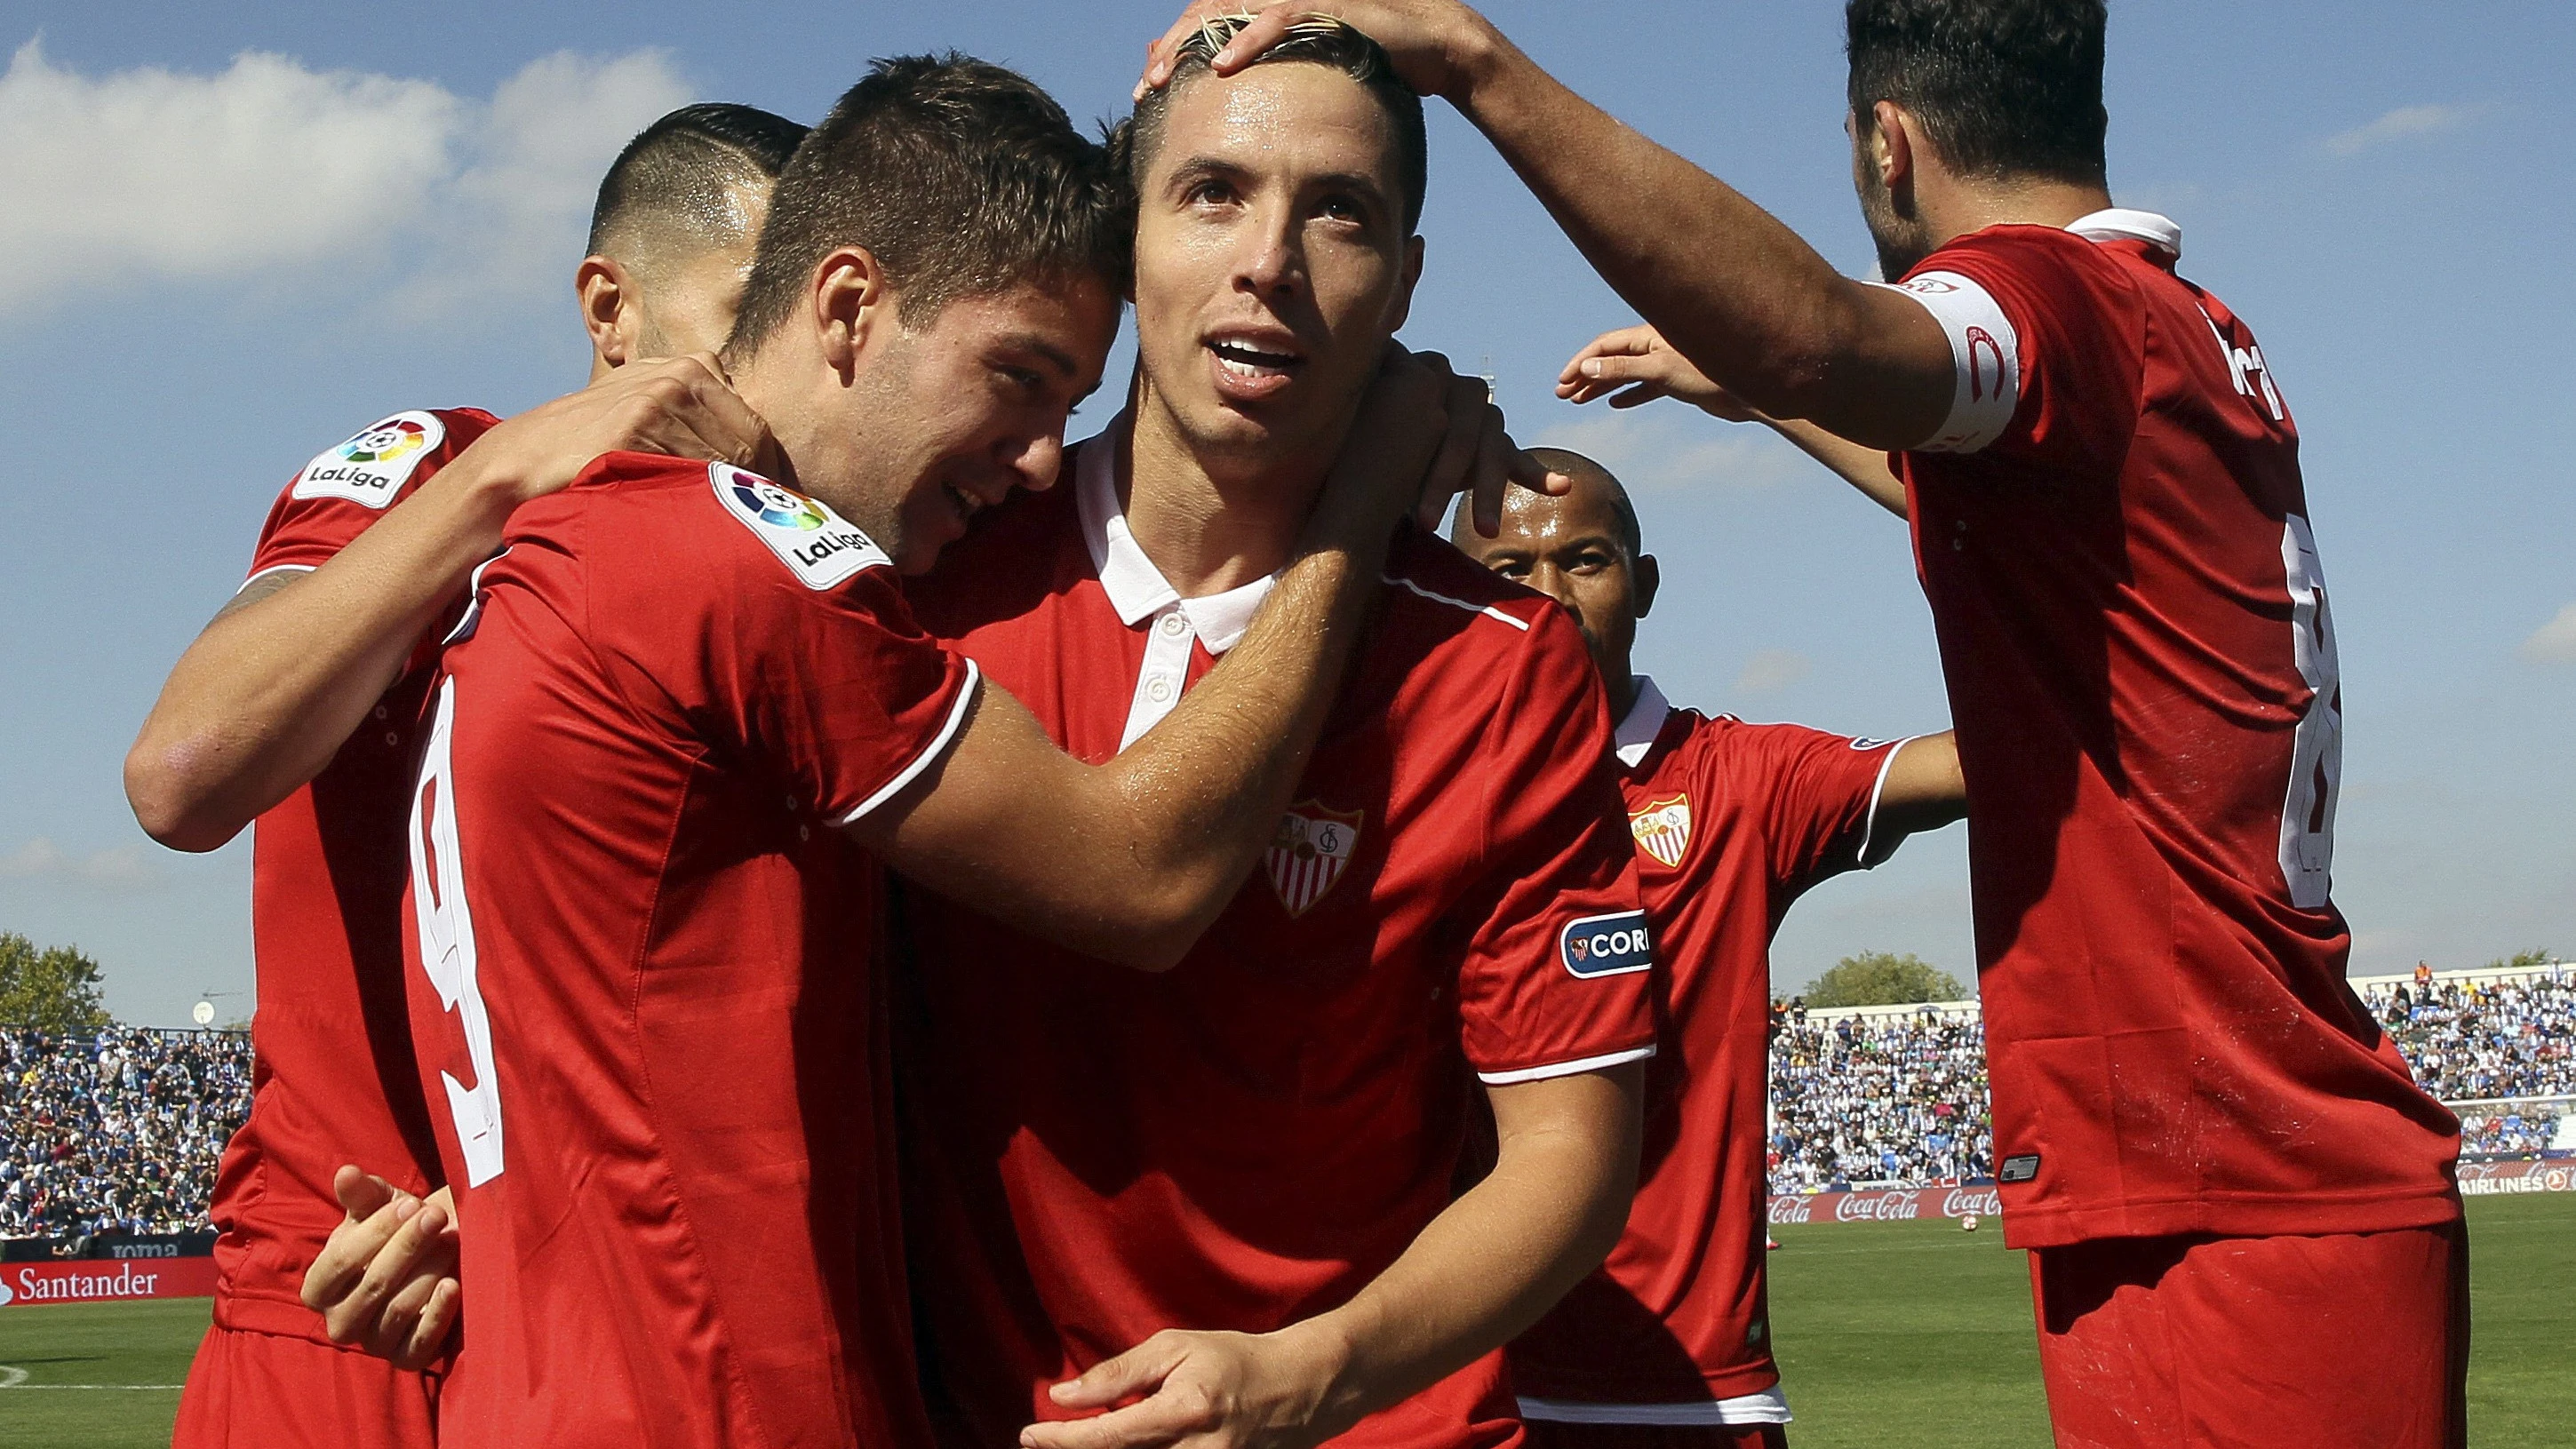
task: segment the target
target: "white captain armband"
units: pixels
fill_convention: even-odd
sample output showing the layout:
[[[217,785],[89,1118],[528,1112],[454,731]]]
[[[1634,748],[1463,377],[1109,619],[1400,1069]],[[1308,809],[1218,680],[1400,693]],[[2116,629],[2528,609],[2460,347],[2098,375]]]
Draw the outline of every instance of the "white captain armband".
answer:
[[[1952,271],[1930,271],[1890,288],[1918,301],[1941,326],[1950,343],[1957,373],[1952,408],[1937,434],[1911,451],[1966,454],[1977,452],[2000,438],[2010,425],[2019,402],[2021,370],[2017,332],[1991,293],[1971,278]]]

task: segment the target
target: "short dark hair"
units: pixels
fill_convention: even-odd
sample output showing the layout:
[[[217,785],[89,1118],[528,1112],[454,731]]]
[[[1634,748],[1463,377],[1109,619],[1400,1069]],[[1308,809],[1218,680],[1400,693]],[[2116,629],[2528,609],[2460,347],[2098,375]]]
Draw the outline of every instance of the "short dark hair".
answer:
[[[1133,245],[1133,195],[1103,146],[1083,136],[1047,92],[1015,71],[953,53],[880,59],[807,137],[778,180],[727,353],[755,349],[797,309],[814,270],[836,247],[864,246],[885,269],[906,325],[923,325],[951,300],[998,291],[1025,281],[1099,280],[1118,296],[1126,291]]]
[[[1850,103],[1856,127],[1869,128],[1877,101],[1892,101],[1918,116],[1945,163],[1963,174],[1991,180],[2023,174],[2082,184],[2104,180],[2107,114],[2102,101],[2106,19],[2106,0],[1848,0],[1846,13]]]
[[[1387,52],[1372,38],[1345,22],[1325,15],[1296,21],[1281,40],[1252,63],[1293,62],[1326,65],[1360,83],[1383,107],[1394,127],[1405,235],[1411,236],[1419,226],[1427,191],[1427,142],[1422,99],[1401,81]],[[1159,146],[1171,98],[1186,81],[1211,72],[1212,59],[1250,20],[1249,15],[1215,16],[1181,43],[1170,81],[1138,101],[1130,118],[1113,129],[1110,142],[1131,182],[1139,188]]]
[[[752,106],[703,102],[683,107],[658,119],[630,141],[611,166],[599,188],[587,242],[588,253],[626,260],[635,249],[655,250],[670,244],[731,245],[747,239],[731,194],[736,188],[773,182],[807,132],[804,126]]]

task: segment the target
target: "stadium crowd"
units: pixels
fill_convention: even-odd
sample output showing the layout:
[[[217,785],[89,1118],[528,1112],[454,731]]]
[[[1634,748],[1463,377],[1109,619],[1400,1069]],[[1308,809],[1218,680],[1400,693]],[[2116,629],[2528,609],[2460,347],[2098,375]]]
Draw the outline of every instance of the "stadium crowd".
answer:
[[[2366,1005],[2396,1038],[2422,1086],[2446,1102],[2576,1094],[2576,967],[2547,975],[2478,981],[2446,980],[2372,985],[2363,992]]]
[[[209,1231],[208,1202],[223,1147],[249,1110],[253,1059],[247,1034],[213,1032],[173,1032],[117,1027],[84,1036],[0,1027],[0,1237],[80,1236],[109,1231],[156,1234]]]
[[[1780,1014],[1771,1052],[1773,1191],[1813,1191],[1838,1183],[1922,1183],[1992,1175],[1992,1142],[1982,1024],[1977,1014],[1928,1008],[1915,1013],[1811,1021],[1802,1008]]]

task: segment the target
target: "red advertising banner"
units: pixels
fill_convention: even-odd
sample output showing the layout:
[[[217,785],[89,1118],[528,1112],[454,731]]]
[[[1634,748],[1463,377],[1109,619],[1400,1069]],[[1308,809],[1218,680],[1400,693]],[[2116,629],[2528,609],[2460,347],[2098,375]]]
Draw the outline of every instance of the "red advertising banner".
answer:
[[[2000,1215],[2000,1198],[1994,1186],[1962,1186],[1774,1195],[1770,1200],[1769,1221],[1774,1224],[1913,1220],[1925,1217],[1959,1218],[1971,1215],[1994,1219]]]
[[[0,1307],[39,1304],[212,1296],[217,1268],[213,1257],[190,1257],[12,1263],[0,1268]]]
[[[2463,1162],[2458,1167],[2459,1188],[2464,1195],[2492,1195],[2510,1193],[2576,1191],[2576,1160],[2557,1159],[2540,1161],[2522,1160],[2475,1163]]]

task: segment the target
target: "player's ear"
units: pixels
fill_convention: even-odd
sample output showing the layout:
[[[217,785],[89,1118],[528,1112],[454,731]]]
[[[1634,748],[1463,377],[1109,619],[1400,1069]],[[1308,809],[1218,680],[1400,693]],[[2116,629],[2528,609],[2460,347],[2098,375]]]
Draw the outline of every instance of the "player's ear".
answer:
[[[624,266],[613,259],[595,254],[584,258],[577,268],[574,283],[586,330],[592,342],[595,361],[601,369],[614,369],[633,359],[642,329],[640,294]]]
[[[1916,159],[1914,154],[1915,122],[1911,115],[1893,101],[1880,100],[1873,107],[1874,128],[1870,143],[1872,160],[1882,184],[1893,194],[1908,186],[1913,178]]]
[[[1660,571],[1658,562],[1653,555],[1639,555],[1632,566],[1632,589],[1635,617],[1644,618],[1649,614],[1660,586]]]
[[[884,267],[869,249],[854,246],[836,249],[820,261],[811,285],[812,318],[824,357],[847,384],[854,376],[870,336],[895,325],[893,296]]]

